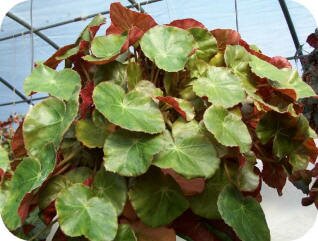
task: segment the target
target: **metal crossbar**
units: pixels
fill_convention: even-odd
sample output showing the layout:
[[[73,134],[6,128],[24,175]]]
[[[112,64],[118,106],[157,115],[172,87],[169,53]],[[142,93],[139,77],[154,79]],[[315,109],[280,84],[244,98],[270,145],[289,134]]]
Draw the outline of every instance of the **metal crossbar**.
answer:
[[[13,86],[7,81],[1,77],[0,78],[0,82],[5,85],[5,86],[11,90],[17,95],[25,102],[29,104],[32,104],[32,101],[29,99],[22,93]],[[13,101],[12,105],[14,103]]]

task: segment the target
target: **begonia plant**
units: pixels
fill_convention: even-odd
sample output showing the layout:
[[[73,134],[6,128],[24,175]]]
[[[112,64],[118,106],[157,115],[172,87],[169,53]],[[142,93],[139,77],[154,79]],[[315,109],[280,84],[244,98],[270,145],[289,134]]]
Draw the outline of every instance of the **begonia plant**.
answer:
[[[159,26],[150,15],[129,10],[118,3],[112,3],[110,9],[111,23],[105,34],[95,36],[101,25],[105,23],[104,17],[98,14],[82,32],[76,42],[60,49],[47,60],[38,64],[24,82],[25,94],[46,93],[50,96],[35,105],[27,114],[14,135],[9,153],[1,148],[0,168],[5,175],[1,175],[1,212],[4,223],[15,235],[30,240],[45,240],[53,225],[59,225],[52,240],[129,241],[175,241],[177,235],[187,240],[198,241],[219,240],[270,241],[270,233],[261,204],[261,188],[264,182],[282,195],[284,186],[288,178],[298,188],[308,193],[311,178],[306,178],[304,174],[309,163],[315,163],[318,150],[314,142],[316,135],[303,115],[299,99],[315,96],[314,92],[291,67],[287,60],[281,57],[268,57],[245,42],[237,31],[226,29],[209,30],[201,23],[193,19],[183,19]]]

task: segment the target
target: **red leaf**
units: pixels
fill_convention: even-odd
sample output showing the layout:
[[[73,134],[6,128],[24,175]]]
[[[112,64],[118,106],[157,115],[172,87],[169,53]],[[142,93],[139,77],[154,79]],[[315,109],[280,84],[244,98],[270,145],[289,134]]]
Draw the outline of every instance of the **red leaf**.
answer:
[[[92,111],[93,104],[92,93],[93,95],[94,86],[94,82],[92,81],[88,81],[85,86],[80,92],[81,101],[80,106],[80,115],[82,119],[86,118],[86,115],[90,112]]]
[[[48,207],[47,207],[41,211],[40,215],[43,221],[46,225],[50,224],[56,215],[57,214],[55,205],[55,201],[54,201],[50,203]]]
[[[205,182],[203,178],[198,178],[190,179],[190,180],[183,177],[175,172],[174,170],[170,169],[162,169],[162,172],[171,176],[172,176],[179,185],[183,192],[185,196],[191,196],[202,193],[204,190],[205,186]]]
[[[158,228],[149,227],[144,224],[140,221],[136,222],[131,224],[131,225],[138,238],[138,241],[176,241],[176,234],[174,230],[166,227],[156,227]]]
[[[310,34],[307,38],[306,42],[312,47],[314,48],[318,48],[318,37],[316,33],[311,33],[313,34]]]
[[[240,34],[236,31],[231,29],[216,29],[211,31],[212,35],[216,38],[217,42],[218,49],[221,51],[224,51],[226,47],[226,45],[235,45],[239,44],[241,38]]]
[[[189,18],[185,19],[175,20],[168,24],[166,25],[168,26],[172,26],[177,27],[183,29],[197,28],[201,28],[206,29],[206,27],[200,22],[196,20],[191,18]]]
[[[35,227],[36,226],[29,224],[24,225],[22,226],[23,232],[25,235],[29,235],[29,234]]]
[[[289,62],[286,58],[279,56],[275,56],[270,59],[269,63],[273,64],[275,66],[280,69],[283,68],[292,68],[291,64]]]
[[[57,232],[55,234],[52,240],[53,241],[67,241],[69,240],[67,236],[62,232],[60,228],[59,228]]]
[[[219,241],[206,227],[201,221],[201,220],[198,216],[194,215],[191,211],[187,211],[179,217],[173,222],[172,226],[177,233],[187,236],[193,240],[194,241]]]
[[[241,38],[239,41],[239,45],[243,46],[248,52],[252,54],[265,61],[270,62],[271,60],[271,58],[261,53],[250,48],[249,44],[243,40]]]
[[[168,96],[162,97],[164,96],[157,96],[159,97],[155,97],[160,101],[166,103],[172,106],[182,117],[182,118],[186,120],[186,112],[181,109],[179,105],[179,104],[174,97]]]
[[[69,44],[71,45],[67,45],[59,49],[48,59],[44,62],[45,65],[51,68],[55,69],[62,60],[57,60],[56,58],[63,55],[64,54],[70,49],[76,47],[76,45],[74,44]]]
[[[86,187],[90,187],[92,185],[93,181],[93,177],[90,177],[86,179],[83,183],[83,185],[88,186]]]
[[[143,36],[144,32],[142,30],[135,26],[134,26],[129,30],[128,37],[125,42],[121,49],[120,53],[123,53],[127,51],[129,47],[130,46],[134,44]]]
[[[128,220],[128,221],[133,222],[139,219],[138,218],[138,217],[135,211],[130,202],[131,201],[127,201],[124,207],[124,209],[122,215],[122,216]]]
[[[33,195],[35,194],[27,193],[24,197],[18,209],[18,214],[20,217],[22,223],[24,223],[26,219],[29,215],[30,212],[34,209],[36,204],[37,204],[38,200],[37,201],[38,197]]]
[[[281,196],[282,194],[282,190],[286,183],[287,175],[284,169],[281,165],[275,163],[265,162],[263,160],[263,164],[262,177],[263,179],[266,184],[273,188],[276,188],[279,195]]]
[[[111,26],[107,29],[106,34],[110,34],[114,33],[115,34],[122,33],[128,31],[135,26],[136,27],[137,27],[144,32],[153,27],[157,24],[153,18],[150,15],[133,11],[121,5],[121,3],[117,2],[116,3],[112,3],[110,7],[110,17],[112,22]]]
[[[25,156],[27,153],[26,149],[25,148],[23,136],[23,122],[21,122],[14,135],[11,142],[11,146],[14,157],[18,158],[19,157]]]

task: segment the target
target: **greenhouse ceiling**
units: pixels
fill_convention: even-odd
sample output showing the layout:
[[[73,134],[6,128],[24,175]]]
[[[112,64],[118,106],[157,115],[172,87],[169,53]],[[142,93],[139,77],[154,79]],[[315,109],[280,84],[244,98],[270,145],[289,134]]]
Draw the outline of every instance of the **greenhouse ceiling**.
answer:
[[[60,47],[74,42],[80,32],[95,14],[101,13],[109,19],[108,9],[111,3],[116,1],[104,0],[80,0],[76,1],[66,0],[48,0],[44,1],[38,0],[29,0],[16,5],[7,15],[2,24],[0,34],[0,120],[4,120],[13,114],[25,114],[29,107],[45,96],[35,95],[31,98],[24,95],[22,86],[25,78],[31,71],[34,62],[45,60],[50,56]],[[308,35],[313,32],[316,27],[316,23],[314,19],[306,8],[292,0],[198,0],[194,1],[180,0],[151,0],[147,1],[123,0],[120,3],[137,11],[144,11],[152,15],[159,24],[168,23],[175,19],[192,18],[199,20],[209,29],[220,28],[238,29],[243,38],[249,43],[257,45],[268,55],[290,57],[293,65],[301,72],[301,64],[293,58],[302,45],[302,50],[297,53],[307,54],[310,49],[305,43]],[[99,35],[104,34],[107,24],[99,31]]]

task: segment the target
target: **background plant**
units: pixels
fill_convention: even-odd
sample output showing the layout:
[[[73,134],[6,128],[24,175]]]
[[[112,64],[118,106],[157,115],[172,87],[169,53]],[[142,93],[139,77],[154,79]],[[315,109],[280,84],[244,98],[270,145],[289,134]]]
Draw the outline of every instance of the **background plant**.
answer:
[[[159,26],[151,16],[126,9],[118,3],[112,3],[110,11],[111,24],[105,35],[95,36],[105,19],[98,14],[83,31],[75,43],[61,48],[50,58],[37,66],[24,83],[24,91],[30,95],[36,92],[46,92],[51,96],[34,106],[27,115],[17,131],[11,145],[15,147],[10,157],[1,149],[1,168],[4,173],[13,172],[13,176],[3,176],[1,191],[3,199],[2,217],[8,228],[18,236],[31,240],[43,240],[54,223],[60,224],[53,240],[114,240],[118,241],[129,240],[176,240],[176,233],[188,240],[226,240],[263,241],[270,240],[270,233],[260,204],[261,199],[260,190],[263,182],[276,189],[280,196],[288,177],[303,192],[308,193],[312,177],[306,169],[310,161],[314,163],[318,154],[314,141],[316,135],[303,115],[298,99],[314,96],[314,92],[291,67],[287,60],[280,57],[269,57],[249,46],[236,31],[227,29],[207,30],[204,25],[193,19],[176,20],[166,25]],[[262,171],[256,167],[257,158],[263,165]],[[62,67],[63,62],[65,68],[57,71],[58,66]]]

